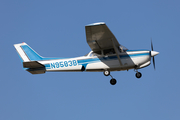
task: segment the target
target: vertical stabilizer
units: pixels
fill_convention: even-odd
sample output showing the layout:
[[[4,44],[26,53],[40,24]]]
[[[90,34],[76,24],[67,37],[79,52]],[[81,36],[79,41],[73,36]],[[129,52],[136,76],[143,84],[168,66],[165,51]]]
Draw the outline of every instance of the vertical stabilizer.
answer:
[[[32,48],[25,43],[21,43],[19,44],[14,44],[14,46],[16,49],[22,61],[23,62],[27,62],[41,60],[42,58],[39,54],[35,52]]]
[[[17,53],[18,53],[23,64],[23,68],[27,68],[25,69],[32,74],[41,74],[46,72],[45,66],[44,65],[39,63],[38,60],[42,60],[43,58],[37,53],[29,46],[25,43],[22,43],[18,44],[14,44],[14,46],[17,51]]]

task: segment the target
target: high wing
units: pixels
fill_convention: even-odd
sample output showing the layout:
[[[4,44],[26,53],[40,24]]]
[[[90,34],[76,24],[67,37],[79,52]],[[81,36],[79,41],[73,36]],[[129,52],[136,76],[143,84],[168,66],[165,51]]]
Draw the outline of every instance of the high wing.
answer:
[[[113,47],[113,50],[115,46],[117,49],[120,45],[119,43],[113,34],[109,29],[105,23],[101,22],[99,23],[95,23],[85,26],[86,32],[86,38],[87,42],[90,47],[94,52],[103,50],[108,49],[112,49]]]

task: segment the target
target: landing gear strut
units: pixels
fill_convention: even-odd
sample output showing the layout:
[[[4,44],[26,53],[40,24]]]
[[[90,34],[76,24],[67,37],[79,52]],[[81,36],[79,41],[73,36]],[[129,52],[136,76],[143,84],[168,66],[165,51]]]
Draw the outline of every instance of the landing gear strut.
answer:
[[[112,80],[111,78],[110,83],[112,85],[115,85],[117,83],[116,79],[113,78],[110,74],[110,72],[111,71],[106,70],[103,72],[105,76],[109,76],[110,75],[111,76]]]

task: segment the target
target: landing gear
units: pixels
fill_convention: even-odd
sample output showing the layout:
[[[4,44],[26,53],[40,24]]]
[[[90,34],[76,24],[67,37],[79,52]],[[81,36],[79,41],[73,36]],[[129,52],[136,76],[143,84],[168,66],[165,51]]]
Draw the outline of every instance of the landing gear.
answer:
[[[141,78],[142,76],[143,75],[139,72],[137,71],[139,70],[135,69],[133,70],[137,73],[135,74],[136,78]]]
[[[110,75],[110,71],[106,70],[105,69],[104,74],[105,76],[109,76]]]
[[[108,70],[106,70],[102,73],[106,76],[111,76],[110,85],[111,83],[111,85],[115,85],[117,82],[117,80],[112,77],[112,75],[110,75],[110,71]],[[137,73],[135,74],[136,78],[141,78],[142,76],[143,75],[139,72],[137,71],[139,70],[135,69],[133,70]]]
[[[110,83],[111,85],[115,85],[117,83],[116,79],[112,78],[110,81]]]
[[[110,74],[110,72],[111,71],[106,70],[103,72],[105,76],[109,76],[110,75],[111,76],[112,80],[111,78],[110,83],[112,85],[115,85],[117,83],[116,79],[113,78]]]
[[[142,76],[143,75],[139,72],[138,72],[135,74],[136,78],[141,78]]]

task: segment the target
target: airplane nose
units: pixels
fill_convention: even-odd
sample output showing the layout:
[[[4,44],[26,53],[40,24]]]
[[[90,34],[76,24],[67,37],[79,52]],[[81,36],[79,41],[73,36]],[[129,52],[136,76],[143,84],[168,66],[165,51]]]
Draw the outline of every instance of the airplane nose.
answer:
[[[151,51],[151,57],[153,57],[159,54],[159,52],[153,51]]]

